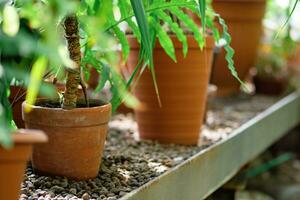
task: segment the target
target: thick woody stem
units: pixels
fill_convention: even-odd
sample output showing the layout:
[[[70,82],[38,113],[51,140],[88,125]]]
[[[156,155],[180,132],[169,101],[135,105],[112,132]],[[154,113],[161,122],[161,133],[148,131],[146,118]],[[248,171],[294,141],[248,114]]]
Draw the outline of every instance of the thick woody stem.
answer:
[[[81,61],[80,42],[78,23],[78,18],[74,15],[73,15],[66,17],[66,18],[64,22],[65,32],[65,37],[67,41],[68,45],[68,49],[70,56],[70,58],[74,61],[76,65],[76,69],[68,70],[67,73],[67,78],[65,92],[64,91],[63,109],[71,109],[76,108],[77,99],[78,91],[78,86],[80,82],[80,65]]]

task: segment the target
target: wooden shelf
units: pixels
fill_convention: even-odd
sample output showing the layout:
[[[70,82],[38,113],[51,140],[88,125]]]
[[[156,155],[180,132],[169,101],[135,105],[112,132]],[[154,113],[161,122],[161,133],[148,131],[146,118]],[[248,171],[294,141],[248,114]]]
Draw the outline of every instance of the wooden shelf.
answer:
[[[231,133],[229,137],[200,152],[176,167],[167,172],[121,198],[124,200],[194,200],[204,199],[233,177],[239,170],[244,165],[256,157],[272,144],[300,122],[300,92],[294,92],[276,103],[263,112],[253,118]]]

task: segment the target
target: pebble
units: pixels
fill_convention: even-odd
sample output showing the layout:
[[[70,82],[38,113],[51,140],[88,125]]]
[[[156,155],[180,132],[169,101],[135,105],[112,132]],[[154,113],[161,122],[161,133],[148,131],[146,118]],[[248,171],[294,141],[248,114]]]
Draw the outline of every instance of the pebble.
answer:
[[[90,200],[90,195],[88,193],[84,193],[82,196],[82,199],[85,200]]]
[[[72,194],[76,195],[77,191],[76,188],[70,188],[69,192]]]
[[[27,167],[25,176],[22,184],[20,200],[39,199],[52,200],[50,199],[63,200],[77,200],[81,199],[86,200],[96,199],[101,200],[114,200],[125,195],[140,186],[144,184],[186,160],[205,148],[226,137],[236,128],[275,102],[275,98],[259,96],[254,96],[250,98],[237,100],[233,99],[218,100],[211,103],[207,116],[207,121],[203,128],[201,142],[202,146],[190,146],[158,144],[157,142],[149,141],[136,141],[137,129],[137,125],[132,114],[118,114],[113,117],[109,124],[110,128],[107,136],[107,140],[99,174],[95,179],[84,181],[74,181],[59,177],[48,177],[35,174],[31,166]]]

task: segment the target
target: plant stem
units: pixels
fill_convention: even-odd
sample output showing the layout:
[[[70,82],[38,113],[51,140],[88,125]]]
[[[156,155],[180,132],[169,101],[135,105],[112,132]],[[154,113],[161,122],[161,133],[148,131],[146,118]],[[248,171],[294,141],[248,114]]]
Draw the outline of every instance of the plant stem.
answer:
[[[75,15],[71,15],[67,17],[66,18],[64,22],[65,30],[66,35],[65,35],[68,45],[68,49],[70,56],[71,60],[75,62],[75,68],[71,70],[67,70],[67,77],[66,86],[64,94],[63,105],[62,104],[63,109],[71,109],[76,108],[77,99],[78,95],[78,86],[80,82],[80,65],[81,61],[80,42],[78,23],[78,19]]]

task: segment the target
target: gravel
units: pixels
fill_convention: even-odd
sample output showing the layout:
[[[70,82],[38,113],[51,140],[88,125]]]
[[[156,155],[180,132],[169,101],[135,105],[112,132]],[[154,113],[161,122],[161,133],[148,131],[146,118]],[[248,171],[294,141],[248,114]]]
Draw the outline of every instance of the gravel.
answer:
[[[123,196],[153,179],[159,176],[212,144],[225,138],[235,129],[243,123],[265,109],[277,100],[274,98],[259,96],[240,96],[235,98],[229,98],[216,100],[210,103],[207,115],[206,123],[203,127],[200,146],[164,145],[151,141],[143,141],[138,139],[137,132],[137,126],[134,120],[134,116],[130,113],[126,115],[120,114],[115,115],[111,121],[103,158],[99,175],[94,179],[86,181],[75,181],[60,177],[53,177],[41,176],[34,173],[29,164],[22,184],[20,200],[48,200],[52,199],[57,200],[73,200],[77,199],[90,200],[115,200]]]

